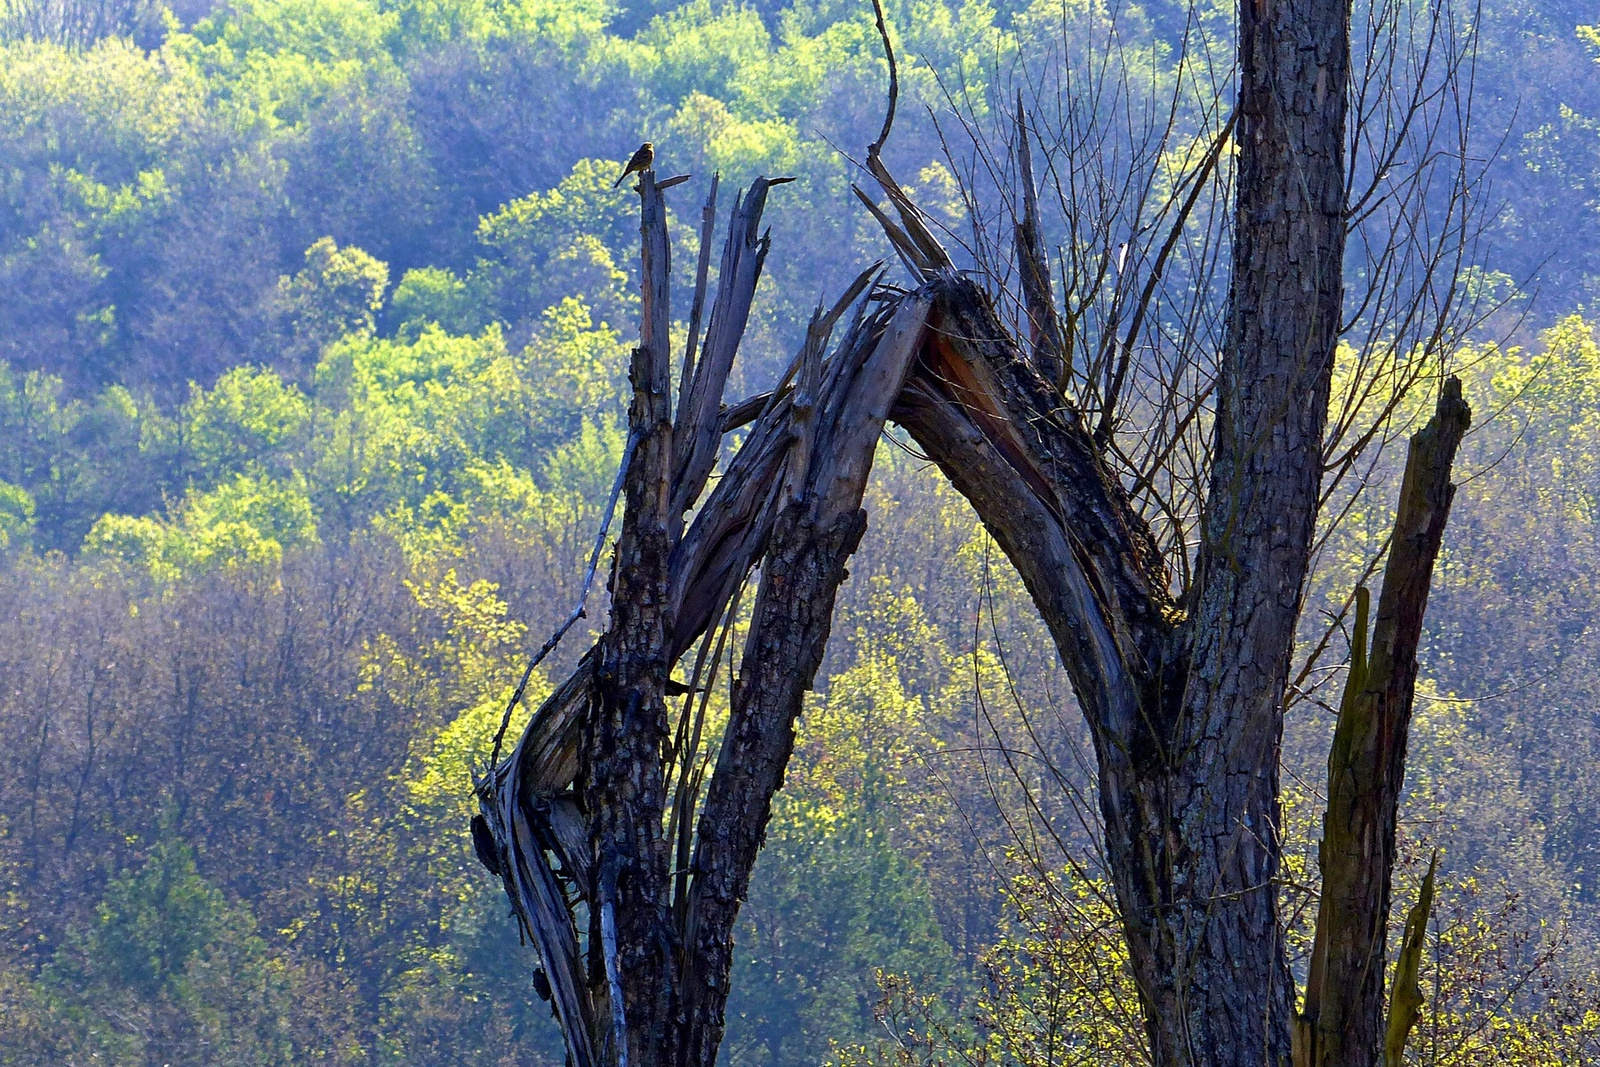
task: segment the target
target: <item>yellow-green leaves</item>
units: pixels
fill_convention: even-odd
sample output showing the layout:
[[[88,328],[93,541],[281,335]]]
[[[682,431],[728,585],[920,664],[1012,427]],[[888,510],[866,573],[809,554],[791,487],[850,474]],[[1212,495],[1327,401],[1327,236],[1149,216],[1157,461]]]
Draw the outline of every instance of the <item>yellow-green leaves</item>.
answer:
[[[291,328],[295,362],[314,361],[325,346],[347,336],[370,336],[388,283],[388,266],[357,247],[339,247],[331,237],[322,237],[305,251],[305,266],[292,277],[279,278],[277,297]]]
[[[286,549],[317,541],[317,528],[312,503],[301,485],[268,477],[240,474],[208,491],[190,493],[171,520],[110,514],[98,519],[85,541],[84,550],[89,556],[116,560],[148,570],[154,576],[169,581],[225,566],[278,564]]]
[[[584,299],[602,319],[620,325],[638,301],[619,265],[632,262],[637,234],[628,203],[629,192],[612,188],[621,164],[610,160],[582,159],[554,189],[529,194],[505,204],[480,220],[476,234],[484,253],[467,284],[481,286],[494,299],[498,316],[507,321],[533,317],[566,299]]]
[[[296,441],[308,425],[312,407],[300,390],[272,371],[246,366],[229,371],[208,391],[191,385],[190,399],[182,411],[192,463],[208,482],[231,472],[241,472],[252,467],[268,467],[275,452]]]
[[[0,551],[24,542],[32,524],[35,512],[35,502],[27,490],[0,480]]]

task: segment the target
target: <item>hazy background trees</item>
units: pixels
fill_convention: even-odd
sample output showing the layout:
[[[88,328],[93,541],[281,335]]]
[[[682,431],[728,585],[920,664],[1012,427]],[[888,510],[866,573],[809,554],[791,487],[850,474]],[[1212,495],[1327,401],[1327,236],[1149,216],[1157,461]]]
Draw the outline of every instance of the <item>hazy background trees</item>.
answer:
[[[665,172],[799,176],[773,193],[774,256],[751,323],[749,391],[786,362],[813,302],[885,251],[848,190],[851,151],[876,134],[885,69],[868,8],[840,3],[722,4],[261,2],[153,6],[9,2],[0,19],[0,838],[0,1062],[545,1063],[558,1046],[504,907],[465,841],[469,762],[483,757],[516,662],[569,607],[621,448],[619,386],[634,321],[637,230],[613,169],[647,135]],[[816,1064],[847,1045],[877,1056],[885,1022],[1024,1061],[1053,1039],[1028,1013],[1042,987],[1057,994],[1059,1034],[1107,1034],[1117,990],[1080,967],[1103,950],[1092,870],[1063,869],[1053,856],[1093,854],[1085,740],[1054,654],[1017,581],[962,501],[916,455],[886,444],[868,490],[869,525],[742,928],[725,1058],[735,1064]],[[1451,358],[1477,411],[1430,612],[1404,836],[1445,850],[1439,974],[1458,980],[1459,1042],[1441,1030],[1438,1062],[1492,1062],[1486,1013],[1582,1020],[1583,998],[1562,991],[1600,964],[1596,702],[1600,368],[1600,38],[1580,0],[1481,6],[1474,151],[1493,160],[1490,235],[1475,283],[1509,302],[1478,340]],[[940,157],[932,122],[996,107],[1090,12],[1082,5],[917,2],[887,5],[902,50],[905,100],[888,156],[920,202],[962,232],[961,158]],[[1331,714],[1310,698],[1291,711],[1285,766],[1304,783],[1288,816],[1308,849]],[[1337,606],[1389,519],[1376,502],[1341,532],[1313,605]],[[1116,11],[1118,32],[1161,67],[1184,32],[1186,4],[1153,2]],[[1547,956],[1537,977],[1503,1008],[1490,992]],[[696,235],[680,217],[673,240],[691,256]],[[1228,4],[1200,12],[1226,37]],[[902,975],[886,1002],[875,968]]]

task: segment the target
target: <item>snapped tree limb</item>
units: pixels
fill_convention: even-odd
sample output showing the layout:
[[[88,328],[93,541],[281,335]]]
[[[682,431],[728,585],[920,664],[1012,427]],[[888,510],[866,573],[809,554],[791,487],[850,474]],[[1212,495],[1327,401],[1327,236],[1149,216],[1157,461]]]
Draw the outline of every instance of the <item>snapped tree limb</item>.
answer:
[[[1319,853],[1322,887],[1306,990],[1296,1025],[1296,1067],[1372,1067],[1383,1057],[1385,1030],[1382,996],[1397,821],[1414,699],[1418,651],[1431,580],[1455,491],[1450,476],[1457,449],[1472,420],[1458,378],[1444,381],[1432,420],[1411,439],[1370,649],[1368,645],[1368,591],[1358,588],[1351,663],[1328,762],[1328,801]]]
[[[625,506],[611,580],[612,613],[606,632],[532,717],[515,750],[479,784],[485,843],[548,978],[554,1007],[575,1067],[713,1062],[721,1038],[735,920],[792,746],[794,723],[821,660],[835,595],[866,522],[860,504],[879,434],[921,344],[928,304],[919,298],[872,308],[860,300],[877,268],[864,272],[832,308],[818,308],[796,363],[773,393],[729,408],[722,398],[769,245],[759,226],[771,182],[761,178],[735,202],[703,350],[684,352],[676,413],[671,410],[668,333],[670,259],[661,189],[648,169],[640,178],[644,302],[641,340],[632,361],[631,462],[624,480]],[[759,564],[761,580],[717,766],[702,780],[703,713],[671,730],[666,699],[670,672],[698,639],[718,631],[737,593]],[[728,427],[746,426],[745,439],[706,493]],[[830,353],[830,338],[852,305],[856,316]],[[694,306],[703,308],[707,271],[699,270]],[[700,685],[699,670],[689,684],[685,717]],[[674,858],[692,856],[688,871],[674,870]]]

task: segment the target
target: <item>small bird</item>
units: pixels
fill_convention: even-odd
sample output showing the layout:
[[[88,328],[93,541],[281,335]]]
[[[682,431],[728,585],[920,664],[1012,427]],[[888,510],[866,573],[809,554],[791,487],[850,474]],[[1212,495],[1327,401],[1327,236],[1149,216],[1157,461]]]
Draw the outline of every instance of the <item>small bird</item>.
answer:
[[[482,814],[476,814],[470,820],[471,837],[478,860],[492,875],[501,876],[502,872],[497,843]]]
[[[628,162],[624,170],[612,187],[617,187],[630,175],[646,170],[653,165],[654,155],[653,143],[645,141],[634,153]]]

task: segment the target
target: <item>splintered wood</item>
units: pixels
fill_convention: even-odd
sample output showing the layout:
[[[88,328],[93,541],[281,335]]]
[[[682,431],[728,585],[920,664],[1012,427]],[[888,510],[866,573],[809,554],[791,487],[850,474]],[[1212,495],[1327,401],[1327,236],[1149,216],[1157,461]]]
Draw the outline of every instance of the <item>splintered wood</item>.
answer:
[[[643,293],[641,343],[633,354],[624,512],[611,576],[612,614],[606,631],[536,712],[513,751],[479,781],[479,795],[493,860],[527,936],[536,947],[574,1066],[712,1062],[722,1031],[734,923],[793,743],[794,723],[821,659],[845,565],[866,526],[861,500],[880,433],[923,343],[929,298],[865,299],[877,267],[861,274],[832,307],[816,309],[800,353],[772,393],[730,404],[724,396],[770,244],[761,222],[774,180],[758,179],[733,203],[702,347],[699,334],[707,293],[716,183],[705,207],[690,330],[673,390],[669,316],[671,271],[663,187],[648,169],[640,178]],[[761,575],[716,765],[707,772],[704,697],[720,656],[707,656],[706,643],[722,644],[738,597],[757,567]],[[700,643],[683,708],[674,718],[667,706],[668,675]],[[741,427],[742,440],[729,456],[723,437]]]

